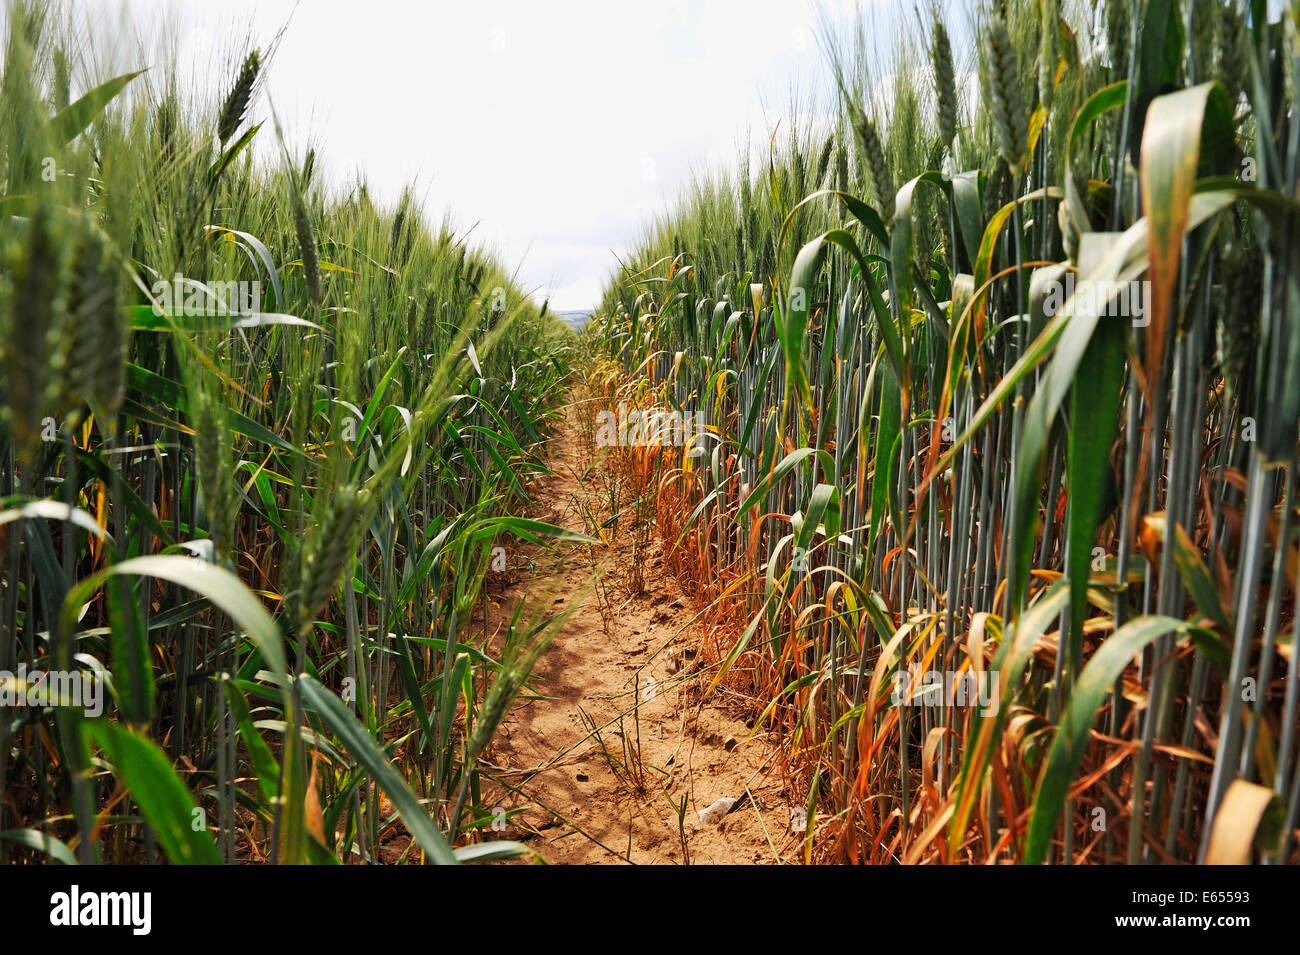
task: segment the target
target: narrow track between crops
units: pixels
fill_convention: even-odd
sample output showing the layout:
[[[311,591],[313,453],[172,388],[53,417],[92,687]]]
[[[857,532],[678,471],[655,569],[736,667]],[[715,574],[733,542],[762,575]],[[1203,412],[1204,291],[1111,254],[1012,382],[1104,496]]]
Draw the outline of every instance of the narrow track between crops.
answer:
[[[632,535],[624,529],[602,546],[565,544],[510,557],[529,568],[491,594],[486,626],[499,635],[519,603],[549,602],[555,612],[579,603],[533,672],[534,698],[523,697],[498,734],[482,769],[497,782],[485,790],[485,798],[506,810],[489,836],[524,841],[551,863],[771,863],[792,853],[790,800],[783,794],[779,758],[765,732],[752,736],[752,718],[718,691],[702,700],[711,678],[695,671],[696,606],[662,565],[663,542],[654,537],[642,551],[643,588],[631,597],[628,584],[634,561]],[[592,533],[588,513],[609,517],[609,502],[603,498],[603,455],[584,448],[574,419],[582,412],[571,409],[552,445],[549,476],[538,491],[536,518],[579,532]],[[740,800],[717,826],[701,822],[699,812],[724,797]],[[600,592],[588,586],[594,570],[603,578]]]

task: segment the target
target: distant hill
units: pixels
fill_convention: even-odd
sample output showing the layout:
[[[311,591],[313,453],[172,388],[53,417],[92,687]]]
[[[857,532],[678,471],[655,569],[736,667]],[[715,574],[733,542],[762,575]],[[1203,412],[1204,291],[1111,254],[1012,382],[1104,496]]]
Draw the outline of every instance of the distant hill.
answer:
[[[557,310],[555,313],[571,326],[576,331],[581,331],[585,324],[592,314],[592,310]]]

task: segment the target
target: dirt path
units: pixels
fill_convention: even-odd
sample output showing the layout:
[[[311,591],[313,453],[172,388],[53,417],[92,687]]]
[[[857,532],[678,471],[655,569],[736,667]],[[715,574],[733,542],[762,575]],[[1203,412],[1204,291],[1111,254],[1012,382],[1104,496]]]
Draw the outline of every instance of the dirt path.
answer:
[[[578,597],[590,579],[594,562],[603,575],[603,593],[589,590],[534,670],[533,688],[545,698],[520,700],[486,757],[483,770],[509,787],[484,795],[513,813],[494,836],[527,842],[552,863],[770,863],[791,850],[789,799],[783,795],[776,753],[764,735],[751,736],[743,711],[728,712],[719,693],[699,703],[710,679],[693,672],[693,604],[662,566],[662,543],[654,539],[642,550],[644,589],[629,597],[634,560],[630,518],[623,519],[611,548],[564,544],[551,553],[531,552],[532,569],[493,597],[488,613],[489,630],[501,631],[520,599],[551,602],[557,612]],[[584,513],[609,514],[608,472],[584,448],[571,421],[553,445],[550,476],[541,489],[535,518],[588,534]],[[722,797],[741,798],[747,786],[752,793],[717,825],[702,824],[698,813]],[[686,801],[681,826],[676,808]]]

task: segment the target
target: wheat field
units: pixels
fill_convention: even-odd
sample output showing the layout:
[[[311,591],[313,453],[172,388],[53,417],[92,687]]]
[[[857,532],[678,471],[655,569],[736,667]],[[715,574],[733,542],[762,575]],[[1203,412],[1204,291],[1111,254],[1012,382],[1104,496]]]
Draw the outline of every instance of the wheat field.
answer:
[[[0,101],[0,782],[0,861],[15,864],[362,864],[544,862],[567,850],[530,820],[536,811],[602,858],[635,862],[631,821],[625,851],[577,816],[529,783],[572,751],[589,753],[624,805],[659,807],[675,863],[702,857],[723,817],[756,814],[755,854],[792,864],[1294,864],[1300,860],[1300,674],[1296,662],[1300,409],[1300,128],[1294,111],[1300,47],[1297,7],[1250,0],[998,0],[868,5],[846,23],[826,17],[810,59],[828,79],[825,108],[780,118],[729,161],[695,173],[674,203],[645,220],[580,332],[522,284],[514,264],[452,219],[432,219],[414,186],[382,202],[361,174],[340,184],[282,129],[266,84],[277,41],[249,38],[203,89],[166,63],[98,74],[60,5],[8,0]],[[630,696],[597,721],[590,692],[562,753],[526,750],[518,728],[563,697],[553,680],[637,627],[671,635],[608,666],[635,670]],[[716,760],[758,741],[765,754],[704,797],[641,734],[641,714],[670,691],[683,728],[714,706]],[[578,645],[575,625],[610,638]]]

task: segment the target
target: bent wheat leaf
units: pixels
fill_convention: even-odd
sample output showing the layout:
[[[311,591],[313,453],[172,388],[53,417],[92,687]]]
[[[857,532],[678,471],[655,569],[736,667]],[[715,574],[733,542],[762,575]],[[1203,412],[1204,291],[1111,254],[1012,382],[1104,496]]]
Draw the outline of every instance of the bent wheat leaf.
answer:
[[[194,826],[195,814],[199,811],[192,794],[174,770],[163,753],[152,741],[104,720],[83,722],[82,726],[86,735],[102,749],[118,775],[122,778],[156,835],[159,843],[171,862],[178,864],[220,865],[222,859],[206,828]]]
[[[456,864],[457,860],[427,811],[394,768],[366,728],[338,697],[309,676],[303,674],[298,681],[306,707],[316,713],[330,729],[337,734],[350,754],[362,764],[388,796],[419,845],[436,864]]]
[[[146,71],[141,70],[121,75],[97,86],[63,109],[50,120],[49,129],[53,141],[62,146],[75,138],[100,116],[111,101],[136,77]]]
[[[1230,144],[1232,136],[1232,112],[1225,90],[1219,83],[1207,83],[1153,99],[1148,112],[1141,145],[1141,181],[1149,229],[1147,239],[1151,292],[1147,318],[1145,371],[1148,384],[1154,386],[1162,367],[1165,338],[1185,234],[1190,227],[1189,212],[1202,162],[1202,144]]]
[[[1141,650],[1162,635],[1188,628],[1184,621],[1162,616],[1145,616],[1124,625],[1105,641],[1080,675],[1061,718],[1061,722],[1039,776],[1033,804],[1033,810],[1024,848],[1024,864],[1035,865],[1042,862],[1061,813],[1070,784],[1087,748],[1089,734],[1098,709],[1114,688],[1115,681]]]
[[[1284,810],[1282,801],[1271,789],[1237,778],[1228,788],[1216,814],[1205,861],[1206,865],[1245,865],[1251,862],[1252,847],[1267,851],[1280,832]]]

